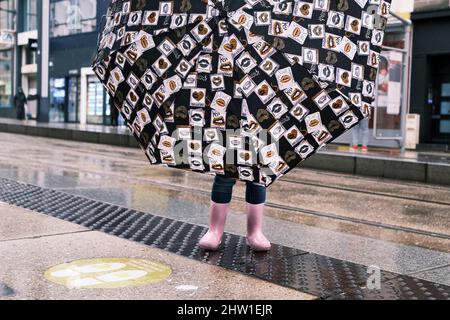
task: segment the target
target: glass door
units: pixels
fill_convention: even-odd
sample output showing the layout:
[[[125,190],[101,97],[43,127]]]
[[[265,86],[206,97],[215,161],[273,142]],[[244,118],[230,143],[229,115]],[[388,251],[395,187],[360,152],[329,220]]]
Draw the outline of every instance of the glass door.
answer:
[[[104,89],[101,83],[96,76],[88,76],[87,81],[88,88],[87,93],[88,94],[87,101],[87,123],[94,124],[104,124]]]
[[[65,122],[65,99],[66,95],[65,82],[65,78],[57,78],[53,79],[50,79],[50,99],[49,122]]]
[[[68,77],[67,82],[67,121],[74,123],[79,122],[79,106],[80,90],[79,85],[80,87],[80,81],[78,76],[74,76],[72,77]]]
[[[438,143],[450,144],[450,74],[446,76],[441,76],[437,83],[435,87],[435,102],[432,107],[432,138],[433,142]]]

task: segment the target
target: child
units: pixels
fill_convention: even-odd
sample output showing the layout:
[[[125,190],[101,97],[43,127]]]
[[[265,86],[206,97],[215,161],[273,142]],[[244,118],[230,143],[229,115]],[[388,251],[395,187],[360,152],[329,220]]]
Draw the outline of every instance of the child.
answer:
[[[200,240],[199,245],[202,249],[215,251],[219,248],[224,230],[229,204],[231,200],[233,187],[236,181],[234,179],[219,175],[215,175],[211,196],[211,201],[209,215],[209,230]],[[271,245],[267,238],[262,234],[262,225],[264,210],[264,205],[266,198],[266,188],[251,182],[247,182],[246,189],[247,225],[247,243],[254,251],[270,251]]]

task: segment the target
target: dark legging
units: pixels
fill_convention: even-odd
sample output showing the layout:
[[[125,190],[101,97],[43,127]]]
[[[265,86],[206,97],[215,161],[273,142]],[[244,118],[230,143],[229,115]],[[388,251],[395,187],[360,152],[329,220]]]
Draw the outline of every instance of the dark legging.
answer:
[[[211,196],[211,200],[216,203],[224,204],[231,202],[233,188],[237,180],[220,175],[216,175],[214,179]],[[253,204],[260,204],[265,202],[266,198],[266,188],[251,182],[246,182],[246,202]]]

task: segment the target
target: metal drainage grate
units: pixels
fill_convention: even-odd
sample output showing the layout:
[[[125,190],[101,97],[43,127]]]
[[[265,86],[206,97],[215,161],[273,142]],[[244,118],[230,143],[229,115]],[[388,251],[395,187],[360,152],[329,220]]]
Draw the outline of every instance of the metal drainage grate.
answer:
[[[245,243],[245,238],[234,234],[225,233],[221,249],[216,252],[210,252],[200,249],[197,244],[202,235],[208,230],[204,227],[131,209],[57,191],[1,178],[0,183],[0,200],[9,204],[29,209],[107,233],[128,239],[199,261],[228,269],[317,296],[322,299],[441,299],[450,300],[450,287],[381,270],[381,290],[369,290],[365,288],[367,279],[367,266],[306,252],[298,249],[274,244],[271,251],[267,253],[260,253],[250,250]]]

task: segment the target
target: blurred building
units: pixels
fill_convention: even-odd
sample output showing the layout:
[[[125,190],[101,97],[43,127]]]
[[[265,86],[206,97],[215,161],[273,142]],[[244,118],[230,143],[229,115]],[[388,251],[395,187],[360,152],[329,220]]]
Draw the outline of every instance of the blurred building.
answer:
[[[385,32],[384,42],[380,57],[380,65],[376,98],[374,111],[369,123],[369,146],[383,147],[388,148],[404,148],[406,137],[406,121],[409,110],[410,95],[409,92],[410,89],[409,82],[411,72],[410,67],[411,56],[412,28],[410,18],[410,14],[413,10],[414,4],[413,0],[393,0],[391,9],[392,13],[388,20]],[[342,144],[350,144],[352,140],[352,133],[348,132],[337,139],[336,142]]]
[[[71,122],[99,124],[109,123],[110,112],[107,95],[103,87],[90,68],[92,59],[96,49],[98,36],[98,30],[102,21],[102,17],[106,12],[109,1],[97,0],[52,0],[50,4],[50,101],[49,122]]]
[[[450,150],[450,2],[446,0],[416,0],[414,11],[411,16],[414,29],[414,39],[412,49],[411,105],[410,109],[412,113],[420,114],[421,118],[420,125],[420,144],[425,148]]]
[[[109,1],[97,0],[49,0],[49,31],[46,35],[49,39],[49,106],[39,118],[54,122],[67,122],[104,124],[109,123],[110,110],[107,95],[103,87],[94,75],[90,67],[92,58],[96,50],[98,29],[102,21],[102,17],[106,11]],[[0,0],[0,33],[3,38],[7,33],[13,37],[11,42],[0,40],[0,117],[14,117],[15,113],[11,104],[14,94],[19,86],[23,87],[26,96],[31,98],[28,104],[28,113],[30,118],[34,119],[38,118],[38,71],[37,50],[39,25],[42,19],[37,17],[37,5],[39,0]]]
[[[110,109],[106,92],[90,68],[91,60],[96,49],[97,37],[109,0],[9,0],[0,0],[0,117],[15,117],[14,110],[11,106],[12,98],[18,86],[22,86],[27,96],[38,98],[39,66],[36,52],[40,23],[49,18],[49,31],[43,34],[49,39],[49,73],[48,106],[39,109],[37,101],[32,99],[28,104],[28,112],[31,118],[38,118],[42,121],[105,124],[109,123]],[[420,115],[420,144],[425,147],[444,147],[450,145],[450,11],[449,0],[392,0],[392,10],[395,14],[389,19],[386,31],[385,43],[381,57],[377,101],[377,106],[370,124],[370,145],[386,147],[402,147],[405,143],[407,113],[416,113]],[[49,17],[38,17],[37,6],[45,1],[49,3]],[[338,143],[349,143],[349,135],[339,138]]]

